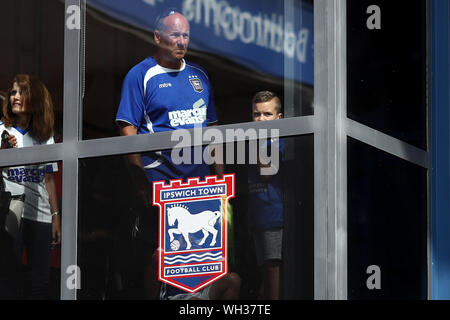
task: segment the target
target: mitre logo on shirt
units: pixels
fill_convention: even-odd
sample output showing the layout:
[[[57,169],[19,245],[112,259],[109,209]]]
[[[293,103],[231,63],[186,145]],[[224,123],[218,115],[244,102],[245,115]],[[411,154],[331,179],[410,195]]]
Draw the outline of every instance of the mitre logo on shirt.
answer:
[[[199,124],[203,123],[206,119],[207,107],[205,101],[202,99],[198,99],[193,105],[191,109],[182,109],[171,111],[168,113],[171,127],[175,127],[191,124]]]
[[[196,92],[201,93],[203,90],[202,84],[200,80],[197,76],[189,76],[189,80],[193,88]]]
[[[159,84],[159,88],[165,88],[172,87],[172,84],[170,83],[161,83],[163,84]]]

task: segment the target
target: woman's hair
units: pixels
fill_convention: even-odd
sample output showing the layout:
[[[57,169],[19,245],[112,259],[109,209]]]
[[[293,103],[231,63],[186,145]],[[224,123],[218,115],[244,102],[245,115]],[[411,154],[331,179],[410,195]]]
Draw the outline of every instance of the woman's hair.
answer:
[[[35,76],[23,74],[19,74],[15,76],[7,95],[7,96],[3,104],[3,116],[2,120],[7,128],[16,125],[17,120],[17,116],[12,112],[12,108],[9,97],[10,97],[14,83],[17,83],[20,89],[21,96],[26,107],[31,114],[30,121],[30,129],[29,133],[31,137],[42,143],[46,141],[54,135],[54,111],[51,96],[45,85]]]
[[[4,100],[6,100],[6,93],[2,91],[0,91],[0,103],[3,107]],[[3,109],[0,109],[0,120],[3,116]]]

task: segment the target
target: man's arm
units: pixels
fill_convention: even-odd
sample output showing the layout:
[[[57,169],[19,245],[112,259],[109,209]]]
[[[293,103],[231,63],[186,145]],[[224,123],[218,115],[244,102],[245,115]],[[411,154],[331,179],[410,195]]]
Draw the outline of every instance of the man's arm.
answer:
[[[151,187],[146,178],[145,169],[144,170],[142,159],[140,153],[130,154],[126,156],[131,166],[131,171],[133,178],[135,184],[137,189],[137,197],[146,205],[150,205],[150,189]],[[118,122],[119,130],[121,136],[126,136],[137,135],[137,128],[130,124],[125,122]],[[133,170],[134,167],[137,170]]]
[[[126,136],[137,135],[137,128],[132,125],[121,121],[118,123],[120,135],[122,136]],[[140,154],[128,154],[127,157],[130,163],[135,165],[143,170],[144,170],[142,160]]]

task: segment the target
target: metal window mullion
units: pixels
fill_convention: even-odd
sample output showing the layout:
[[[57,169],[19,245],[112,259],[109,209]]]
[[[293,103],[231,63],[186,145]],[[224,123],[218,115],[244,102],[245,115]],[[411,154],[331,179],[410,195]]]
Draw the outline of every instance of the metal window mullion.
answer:
[[[314,110],[317,121],[317,129],[314,135],[314,298],[317,300],[323,300],[327,298],[327,237],[327,171],[323,169],[327,167],[327,139],[326,134],[327,118],[326,107],[328,103],[328,69],[325,62],[328,62],[327,32],[326,28],[327,6],[327,0],[316,0],[314,3]]]
[[[174,131],[168,131],[155,133],[144,135],[128,136],[124,136],[82,141],[76,145],[77,158],[85,158],[112,155],[151,151],[157,151],[165,149],[170,149],[174,147],[188,147],[201,145],[210,143],[205,139],[194,140],[194,129],[184,130],[192,138],[187,140],[181,145],[179,140],[172,136]],[[223,138],[225,143],[237,141],[243,141],[249,138],[242,134],[236,138],[232,137],[232,141],[227,135],[227,131],[241,130],[244,132],[248,130],[267,130],[269,135],[273,129],[279,129],[279,135],[285,137],[308,134],[313,134],[315,126],[315,116],[307,116],[298,118],[291,118],[262,122],[251,122],[217,126],[201,129],[205,130],[211,129],[218,130]]]
[[[327,110],[327,125],[328,173],[327,215],[328,220],[327,255],[327,282],[327,299],[347,299],[347,249],[346,242],[347,238],[346,221],[346,170],[346,135],[344,123],[346,111],[345,101],[346,91],[346,67],[345,52],[346,48],[345,29],[345,1],[328,1],[327,29],[329,34],[328,40],[328,62],[329,76],[327,80],[329,91]]]
[[[37,146],[20,148],[8,149],[1,150],[0,167],[18,166],[62,160],[64,152],[61,144],[53,144],[51,145],[41,145]]]
[[[336,157],[337,161],[336,166],[337,170],[335,186],[337,195],[336,206],[336,227],[335,231],[336,245],[336,279],[335,298],[340,300],[347,299],[347,284],[348,280],[347,267],[347,133],[346,129],[347,93],[347,32],[346,22],[347,20],[346,9],[346,0],[335,1],[336,9],[335,16],[336,40],[335,38],[336,49],[336,89],[335,93],[336,99],[336,103],[335,107],[336,113],[336,125],[337,153]]]
[[[345,127],[346,83],[346,56],[345,15],[346,1],[315,0],[314,4],[315,56],[315,79],[314,90],[315,112],[319,123],[315,135],[315,237],[315,299],[347,299],[347,242],[346,209],[346,138]]]
[[[62,187],[62,245],[61,258],[61,292],[60,296],[62,300],[76,300],[76,290],[72,285],[68,286],[73,278],[73,273],[66,273],[67,270],[77,270],[68,268],[71,266],[77,266],[77,237],[78,191],[78,166],[77,147],[79,132],[81,102],[80,93],[80,73],[81,41],[81,30],[77,28],[69,29],[66,25],[64,40],[64,96],[63,119],[63,164]],[[82,0],[65,0],[65,13],[68,14],[68,8],[73,5],[78,7],[81,14]]]
[[[348,136],[349,136],[360,141],[397,157],[415,164],[424,168],[429,168],[429,155],[427,151],[419,148],[393,137],[348,118],[346,121],[346,128]]]

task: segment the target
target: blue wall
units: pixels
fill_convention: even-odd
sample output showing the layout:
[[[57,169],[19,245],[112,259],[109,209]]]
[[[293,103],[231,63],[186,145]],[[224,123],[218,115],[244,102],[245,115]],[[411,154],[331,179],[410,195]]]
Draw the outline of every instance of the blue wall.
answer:
[[[314,69],[313,50],[314,37],[313,6],[305,2],[295,2],[292,8],[287,8],[293,11],[293,20],[286,24],[286,31],[284,26],[285,16],[284,1],[262,0],[229,0],[225,1],[213,0],[166,0],[162,1],[150,0],[88,0],[87,4],[120,21],[148,30],[154,30],[154,19],[165,9],[171,7],[183,12],[190,22],[191,39],[190,48],[221,55],[244,66],[279,77],[286,77],[313,86]],[[293,72],[284,73],[284,57],[292,64]]]
[[[449,55],[450,5],[448,0],[430,0],[431,18],[430,24],[431,30],[430,62],[431,80],[431,149],[432,160],[431,188],[432,240],[431,244],[432,272],[432,299],[450,299],[450,170],[450,112],[450,83],[449,78],[450,72]]]

